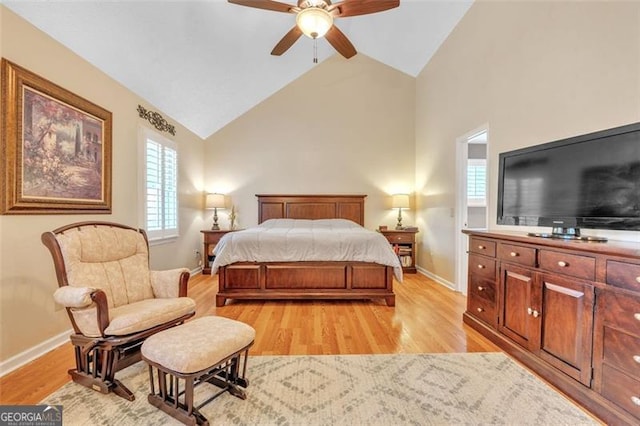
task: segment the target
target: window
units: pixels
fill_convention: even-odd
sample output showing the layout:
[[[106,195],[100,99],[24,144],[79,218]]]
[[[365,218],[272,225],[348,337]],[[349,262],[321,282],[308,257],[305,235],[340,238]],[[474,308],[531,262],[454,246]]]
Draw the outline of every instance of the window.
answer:
[[[143,164],[141,176],[141,198],[144,204],[141,215],[141,221],[150,241],[174,238],[178,236],[178,217],[177,184],[178,167],[176,146],[174,142],[144,127],[141,132],[141,157]]]
[[[469,159],[467,165],[467,204],[470,206],[486,206],[486,159]]]

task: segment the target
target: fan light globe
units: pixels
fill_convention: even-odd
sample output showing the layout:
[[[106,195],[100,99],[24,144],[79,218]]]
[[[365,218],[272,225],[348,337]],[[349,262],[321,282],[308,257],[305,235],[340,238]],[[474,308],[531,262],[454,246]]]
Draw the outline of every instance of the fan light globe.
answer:
[[[302,32],[308,37],[314,39],[323,37],[333,25],[333,17],[324,9],[317,7],[309,7],[299,12],[296,17],[296,23]]]

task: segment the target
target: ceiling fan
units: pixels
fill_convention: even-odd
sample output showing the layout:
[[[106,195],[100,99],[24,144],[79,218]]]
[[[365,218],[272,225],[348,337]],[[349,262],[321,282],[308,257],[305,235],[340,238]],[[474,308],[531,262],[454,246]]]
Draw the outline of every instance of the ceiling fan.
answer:
[[[348,17],[369,14],[388,10],[399,6],[400,0],[345,0],[334,3],[329,0],[298,0],[296,6],[272,0],[227,0],[231,3],[261,9],[296,14],[296,24],[276,45],[270,54],[279,56],[286,52],[299,38],[303,34],[315,40],[324,36],[331,45],[345,58],[350,58],[357,53],[355,48],[345,35],[333,24],[334,18]],[[313,62],[318,62],[316,57]]]

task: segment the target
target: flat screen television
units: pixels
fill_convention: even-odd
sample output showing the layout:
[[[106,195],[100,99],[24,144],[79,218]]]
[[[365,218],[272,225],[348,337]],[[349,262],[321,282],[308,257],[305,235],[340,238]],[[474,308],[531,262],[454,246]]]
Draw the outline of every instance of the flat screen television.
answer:
[[[572,239],[597,239],[580,235],[580,228],[640,231],[640,122],[623,126],[516,150],[499,154],[499,167],[497,223],[504,225],[539,226],[551,227],[551,233],[531,234],[537,236]]]

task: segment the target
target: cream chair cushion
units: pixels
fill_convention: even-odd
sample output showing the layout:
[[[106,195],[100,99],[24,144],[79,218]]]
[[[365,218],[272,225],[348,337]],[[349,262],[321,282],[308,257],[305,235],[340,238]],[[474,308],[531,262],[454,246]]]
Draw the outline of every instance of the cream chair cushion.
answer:
[[[178,298],[180,275],[188,269],[182,268],[165,271],[149,271],[148,248],[144,236],[135,230],[103,225],[91,225],[67,230],[56,237],[64,259],[69,289],[60,288],[55,301],[70,308],[75,322],[82,334],[91,337],[101,337],[97,319],[97,309],[93,301],[88,307],[86,302],[90,301],[90,293],[95,289],[101,290],[106,294],[109,311],[109,325],[105,330],[105,335],[121,336],[145,330],[172,320],[195,311],[195,302],[189,298]]]
[[[88,226],[69,230],[57,236],[57,240],[63,255],[67,272],[68,285],[76,287],[91,287],[103,290],[106,294],[109,307],[115,307],[154,297],[149,276],[148,251],[143,235],[136,231],[116,227],[102,226]]]
[[[109,309],[110,324],[105,330],[105,336],[122,336],[145,330],[188,314],[194,312],[196,307],[194,300],[187,297],[168,299],[148,299],[115,308]],[[72,309],[74,319],[82,334],[89,337],[100,337],[101,335],[97,325],[95,304],[94,306],[84,309]]]

